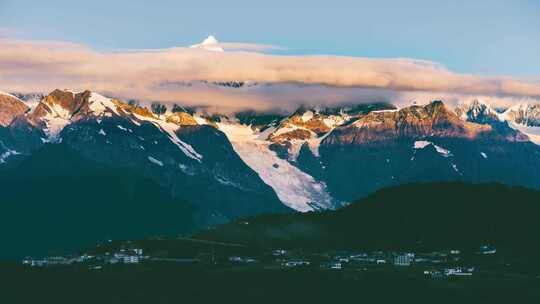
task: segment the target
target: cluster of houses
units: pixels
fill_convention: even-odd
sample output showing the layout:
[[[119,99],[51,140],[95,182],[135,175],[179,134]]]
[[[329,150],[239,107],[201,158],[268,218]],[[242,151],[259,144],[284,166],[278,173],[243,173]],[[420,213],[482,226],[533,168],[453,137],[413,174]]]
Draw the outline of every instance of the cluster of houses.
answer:
[[[291,268],[312,266],[320,266],[321,268],[339,270],[349,267],[366,266],[387,266],[406,267],[416,265],[422,265],[429,266],[438,265],[440,266],[458,264],[461,260],[461,251],[457,250],[435,251],[437,252],[423,253],[386,251],[380,251],[356,253],[350,253],[340,252],[333,254],[324,254],[318,255],[318,259],[302,253],[280,249],[276,249],[272,251],[272,264],[279,265],[284,268]],[[227,260],[232,263],[239,264],[260,263],[260,260],[252,257],[232,256]],[[447,270],[448,275],[454,275],[454,273],[466,273],[461,268],[455,271]]]
[[[451,268],[434,269],[426,270],[424,271],[424,275],[433,279],[441,279],[445,277],[465,277],[472,276],[475,269],[474,267],[449,267]]]
[[[358,252],[351,253],[347,252],[324,253],[315,255],[292,250],[276,249],[263,256],[255,257],[234,255],[222,257],[218,259],[214,255],[210,260],[214,265],[219,260],[231,264],[255,264],[259,263],[270,264],[276,267],[286,268],[309,267],[318,267],[331,270],[342,270],[348,268],[366,269],[370,267],[391,266],[399,267],[422,266],[427,277],[435,278],[472,276],[475,267],[458,267],[454,265],[463,265],[461,251],[456,249],[423,253],[388,251]],[[104,265],[125,264],[138,264],[148,260],[158,262],[181,262],[198,263],[204,260],[199,257],[187,258],[162,258],[146,256],[141,248],[128,247],[120,249],[116,252],[108,252],[98,255],[85,254],[76,256],[54,256],[43,258],[27,258],[23,260],[22,264],[34,267],[42,267],[81,264],[92,270],[102,269]],[[493,246],[483,245],[478,249],[477,254],[484,255],[494,255],[497,251]]]
[[[66,266],[80,264],[88,264],[90,269],[96,270],[102,268],[101,265],[106,264],[138,264],[144,260],[149,258],[148,256],[144,256],[143,249],[137,248],[131,248],[129,249],[121,249],[117,252],[111,253],[107,252],[102,255],[96,255],[84,254],[76,256],[51,256],[43,258],[31,258],[29,257],[22,260],[22,264],[35,267]]]

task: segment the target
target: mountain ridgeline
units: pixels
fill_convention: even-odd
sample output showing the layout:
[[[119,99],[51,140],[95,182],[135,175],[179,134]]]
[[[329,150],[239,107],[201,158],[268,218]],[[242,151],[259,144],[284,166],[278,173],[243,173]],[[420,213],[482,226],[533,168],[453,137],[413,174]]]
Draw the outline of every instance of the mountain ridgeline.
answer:
[[[490,183],[494,182],[536,189],[540,188],[540,149],[536,131],[537,107],[533,105],[514,106],[503,112],[492,110],[487,103],[479,101],[463,104],[454,109],[440,101],[398,108],[388,103],[359,104],[329,107],[302,107],[292,113],[244,111],[228,116],[193,108],[156,106],[149,109],[134,102],[128,103],[89,91],[56,90],[47,95],[0,93],[0,178],[3,196],[0,212],[5,220],[3,230],[10,244],[17,244],[21,237],[27,240],[28,255],[59,247],[64,237],[76,247],[85,243],[111,238],[135,238],[152,235],[174,235],[261,214],[279,214],[341,208],[382,188],[412,183],[445,182]],[[230,89],[243,90],[248,87],[235,85]]]

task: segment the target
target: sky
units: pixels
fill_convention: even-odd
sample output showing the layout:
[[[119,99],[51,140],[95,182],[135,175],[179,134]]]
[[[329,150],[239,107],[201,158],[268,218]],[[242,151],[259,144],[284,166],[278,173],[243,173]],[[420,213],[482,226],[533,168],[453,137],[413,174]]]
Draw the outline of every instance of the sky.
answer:
[[[435,92],[440,95],[464,94],[502,97],[539,98],[540,92],[540,0],[516,0],[434,1],[420,0],[398,1],[383,0],[373,1],[325,1],[321,3],[305,0],[290,1],[276,0],[263,2],[239,0],[219,1],[182,1],[100,0],[84,1],[62,0],[0,0],[0,89],[22,90],[31,85],[46,90],[59,85],[91,88],[123,96],[136,95],[167,100],[178,99],[180,93],[198,100],[224,98],[170,88],[158,94],[156,90],[185,80],[189,76],[214,80],[252,79],[260,81],[295,82],[334,87],[348,87],[340,93],[330,89],[314,88],[306,93],[325,99],[341,95],[340,100],[355,98],[355,88],[407,91]],[[244,50],[261,52],[265,54],[238,52],[224,54],[194,53],[183,48],[201,41],[210,34],[216,36],[220,42],[232,43]],[[303,101],[302,92],[287,91],[292,95],[286,98]],[[259,99],[252,94],[235,95],[231,99]],[[276,92],[266,87],[261,95],[270,94],[276,100]],[[133,67],[143,61],[142,67]]]
[[[527,76],[540,74],[540,0],[465,0],[444,1],[422,0],[396,1],[383,0],[373,1],[351,0],[318,1],[308,0],[285,1],[281,0],[265,1],[240,0],[218,1],[200,0],[196,1],[96,0],[89,1],[55,0],[42,1],[30,0],[0,0],[0,27],[16,29],[22,36],[40,39],[73,41],[104,49],[125,48],[164,48],[194,44],[212,33],[221,41],[262,43],[286,47],[286,53],[301,54],[327,54],[370,57],[403,57],[435,61],[443,64],[453,71],[478,74]]]

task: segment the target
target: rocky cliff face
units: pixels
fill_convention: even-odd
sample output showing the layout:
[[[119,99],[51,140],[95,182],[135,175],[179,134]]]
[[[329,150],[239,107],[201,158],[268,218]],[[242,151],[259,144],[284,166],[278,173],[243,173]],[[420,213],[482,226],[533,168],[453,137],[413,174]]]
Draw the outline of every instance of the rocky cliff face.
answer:
[[[29,107],[27,106],[20,100],[14,96],[0,92],[0,126],[5,127],[9,125],[14,121],[16,117],[22,115],[29,110]]]
[[[40,144],[39,140],[40,136],[39,132],[26,124],[24,114],[30,109],[21,100],[12,95],[0,92],[0,166],[7,166],[8,162],[14,159],[20,158],[21,155],[35,148]]]
[[[375,111],[361,117],[353,123],[343,128],[339,128],[324,140],[324,144],[330,145],[333,144],[345,145],[352,144],[362,144],[394,140],[405,138],[440,137],[461,138],[472,139],[489,133],[493,129],[488,125],[483,125],[464,121],[451,111],[440,101],[436,101],[424,106],[412,106],[398,110],[386,111]]]
[[[278,123],[274,123],[266,128],[270,130],[266,139],[271,143],[271,149],[275,151],[280,157],[295,161],[303,146],[306,146],[312,150],[313,154],[318,155],[318,148],[322,140],[331,134],[340,127],[355,121],[366,114],[376,110],[381,110],[394,109],[393,106],[386,104],[373,104],[369,105],[361,105],[353,107],[315,108],[309,109],[302,107],[289,116],[284,118]]]
[[[387,104],[370,104],[353,107],[317,108],[309,109],[302,107],[291,115],[285,118],[277,125],[275,130],[267,138],[274,143],[282,143],[296,139],[303,140],[320,138],[326,135],[333,130],[339,127],[362,118],[367,114],[379,111],[393,111],[394,107]]]

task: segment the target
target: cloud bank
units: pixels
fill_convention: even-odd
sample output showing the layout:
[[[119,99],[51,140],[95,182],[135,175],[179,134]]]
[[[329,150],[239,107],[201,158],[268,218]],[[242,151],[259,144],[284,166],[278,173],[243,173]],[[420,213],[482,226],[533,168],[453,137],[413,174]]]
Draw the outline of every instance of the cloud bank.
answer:
[[[47,92],[56,88],[89,89],[124,98],[132,98],[236,109],[241,108],[267,109],[272,108],[289,108],[301,104],[323,104],[376,101],[390,101],[405,102],[414,96],[438,96],[458,99],[462,96],[481,96],[507,102],[525,99],[536,100],[540,98],[540,82],[527,81],[503,77],[490,77],[453,73],[437,63],[410,59],[376,59],[353,57],[323,56],[290,56],[265,54],[256,52],[276,48],[272,46],[237,43],[223,43],[224,48],[235,51],[217,52],[187,48],[176,48],[156,50],[124,50],[105,52],[95,50],[79,44],[50,41],[29,41],[9,39],[0,37],[0,89],[7,91],[34,92]],[[199,80],[214,82],[240,81],[249,80],[266,84],[242,89],[234,89],[200,85]]]

